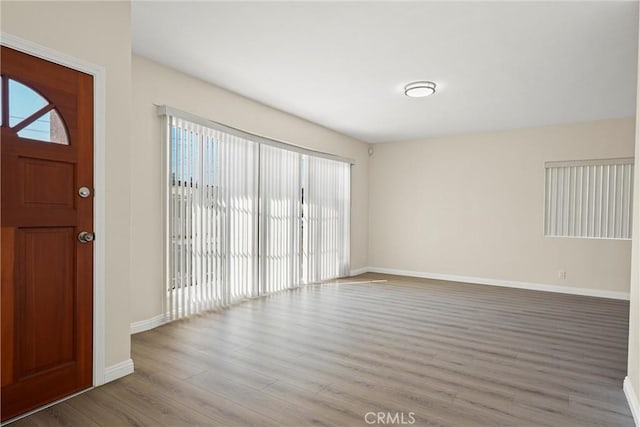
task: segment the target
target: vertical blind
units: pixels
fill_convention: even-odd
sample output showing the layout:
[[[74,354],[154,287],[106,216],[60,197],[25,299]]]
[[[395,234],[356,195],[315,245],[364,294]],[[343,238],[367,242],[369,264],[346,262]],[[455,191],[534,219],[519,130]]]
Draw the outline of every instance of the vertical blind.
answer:
[[[171,318],[185,316],[257,294],[258,272],[257,258],[258,186],[257,165],[259,144],[176,118],[172,117],[168,119],[170,140],[170,168],[168,208],[170,247],[168,254],[168,311]]]
[[[595,238],[630,239],[631,235],[633,195],[633,176],[634,170],[633,159],[609,159],[603,160],[565,162],[548,162],[545,166],[545,235],[550,236]]]
[[[320,158],[309,157],[306,162],[306,185],[307,191],[305,203],[305,240],[303,265],[305,278],[309,282],[316,282],[335,277],[345,276],[349,274],[350,230],[350,168],[346,164]]]
[[[266,144],[258,138],[247,137],[170,114],[163,114],[165,118],[167,148],[165,217],[166,221],[166,317],[173,319],[224,306],[240,300],[296,287],[305,284],[349,275],[350,163]]]
[[[302,210],[301,197],[301,181],[300,170],[301,157],[299,153],[268,146],[260,145],[260,196],[261,201],[260,210],[260,238],[261,290],[263,294],[299,286],[302,280],[300,259],[302,239],[301,230],[301,214]]]

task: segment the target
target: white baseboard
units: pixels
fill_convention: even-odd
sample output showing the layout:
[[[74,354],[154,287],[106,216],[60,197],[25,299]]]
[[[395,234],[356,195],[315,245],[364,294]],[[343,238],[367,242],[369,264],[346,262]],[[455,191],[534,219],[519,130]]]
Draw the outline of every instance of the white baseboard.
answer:
[[[640,427],[640,404],[632,386],[630,379],[626,376],[623,383],[623,389],[632,414],[633,416],[636,427]]]
[[[623,300],[629,300],[631,295],[627,292],[622,292],[573,287],[506,280],[444,274],[423,272],[374,267],[367,267],[368,272],[388,274],[429,279],[468,283],[533,290],[596,297]]]
[[[129,359],[111,366],[105,368],[104,373],[104,384],[108,383],[117,379],[133,373],[134,371],[134,365],[132,359]]]
[[[148,319],[131,323],[130,328],[130,334],[134,334],[150,330],[163,324],[167,322],[166,315],[162,314]]]
[[[363,268],[354,269],[350,271],[350,277],[355,276],[369,272],[369,267],[361,267]]]

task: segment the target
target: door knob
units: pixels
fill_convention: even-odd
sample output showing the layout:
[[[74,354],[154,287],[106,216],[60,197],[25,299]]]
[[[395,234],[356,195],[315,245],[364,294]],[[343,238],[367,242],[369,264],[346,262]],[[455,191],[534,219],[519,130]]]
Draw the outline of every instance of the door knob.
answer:
[[[82,243],[88,243],[93,241],[95,237],[94,234],[89,232],[83,231],[84,232],[80,232],[78,236],[78,240]]]
[[[91,194],[91,192],[89,188],[83,186],[78,189],[78,193],[80,197],[85,198],[89,197]]]

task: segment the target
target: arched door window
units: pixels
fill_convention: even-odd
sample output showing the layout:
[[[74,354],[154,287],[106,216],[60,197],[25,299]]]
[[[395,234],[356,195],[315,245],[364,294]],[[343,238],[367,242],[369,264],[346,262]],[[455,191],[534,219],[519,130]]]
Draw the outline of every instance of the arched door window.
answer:
[[[2,76],[2,85],[0,85],[0,97],[2,101],[0,107],[0,115],[2,122],[2,127],[7,127],[14,131],[18,137],[34,141],[69,145],[68,133],[64,121],[53,103],[28,86],[15,80]],[[4,95],[2,91],[8,92]]]

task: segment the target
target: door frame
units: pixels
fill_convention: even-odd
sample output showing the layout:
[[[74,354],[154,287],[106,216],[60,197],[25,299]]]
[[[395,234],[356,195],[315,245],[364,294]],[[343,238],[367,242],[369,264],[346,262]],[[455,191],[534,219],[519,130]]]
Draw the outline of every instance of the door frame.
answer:
[[[94,264],[93,283],[93,387],[105,384],[105,277],[106,231],[105,227],[106,205],[105,151],[106,103],[106,71],[104,67],[74,57],[56,50],[4,32],[0,32],[0,44],[4,46],[93,76],[94,86],[93,96],[94,102],[94,157],[93,161],[94,169],[94,231],[97,237],[93,245],[94,252],[93,257]]]

